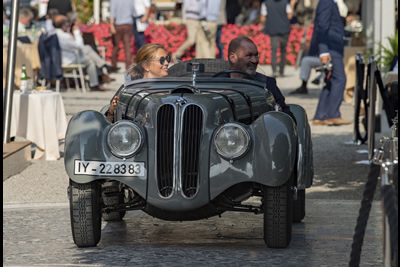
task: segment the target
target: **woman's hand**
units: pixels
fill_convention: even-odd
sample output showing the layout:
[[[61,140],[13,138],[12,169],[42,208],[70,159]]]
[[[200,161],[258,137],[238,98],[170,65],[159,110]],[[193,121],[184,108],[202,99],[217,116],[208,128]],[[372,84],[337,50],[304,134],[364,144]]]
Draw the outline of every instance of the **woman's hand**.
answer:
[[[112,123],[114,116],[114,115],[119,99],[118,95],[117,97],[116,95],[112,101],[107,113],[107,117]]]
[[[113,115],[116,109],[117,103],[118,105],[119,97],[117,96],[115,96],[114,99],[113,99],[109,109],[110,114],[111,112]]]

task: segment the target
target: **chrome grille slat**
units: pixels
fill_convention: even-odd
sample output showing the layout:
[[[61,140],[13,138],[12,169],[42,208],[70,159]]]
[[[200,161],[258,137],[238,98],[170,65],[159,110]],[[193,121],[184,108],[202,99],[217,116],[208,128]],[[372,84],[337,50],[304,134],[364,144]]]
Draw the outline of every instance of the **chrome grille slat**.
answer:
[[[172,194],[173,186],[173,169],[174,147],[174,119],[175,113],[173,105],[163,105],[159,110],[157,116],[157,160],[157,180],[160,194],[164,197],[168,197]]]

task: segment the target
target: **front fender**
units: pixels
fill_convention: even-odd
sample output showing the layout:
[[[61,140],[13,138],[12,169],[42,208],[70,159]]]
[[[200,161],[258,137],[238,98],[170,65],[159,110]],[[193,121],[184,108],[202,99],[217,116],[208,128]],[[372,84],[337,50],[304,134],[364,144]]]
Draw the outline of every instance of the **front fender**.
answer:
[[[274,112],[268,112],[261,116],[250,125],[241,125],[249,131],[252,142],[248,152],[241,158],[236,160],[230,161],[219,156],[215,149],[214,141],[211,142],[213,147],[210,151],[210,198],[214,198],[233,185],[244,182],[253,182],[274,187],[282,185],[287,182],[293,173],[296,158],[297,142],[297,132],[293,121],[290,116],[282,112]]]
[[[297,122],[298,142],[298,148],[297,171],[297,187],[300,191],[310,187],[312,183],[314,174],[313,167],[313,153],[311,136],[311,132],[306,112],[302,107],[296,104],[289,104],[291,110],[295,117]]]
[[[125,159],[119,158],[113,155],[107,145],[107,135],[112,125],[102,113],[90,110],[80,112],[73,116],[68,125],[65,140],[65,151],[64,160],[66,172],[71,180],[78,183],[87,183],[96,180],[110,179],[119,181],[126,184],[135,189],[136,192],[145,198],[146,197],[147,169],[144,177],[126,177],[114,176],[112,177],[95,175],[75,174],[75,160],[88,161],[113,162],[122,162],[126,163],[133,162],[147,162],[147,147],[145,144],[140,152],[133,157]]]

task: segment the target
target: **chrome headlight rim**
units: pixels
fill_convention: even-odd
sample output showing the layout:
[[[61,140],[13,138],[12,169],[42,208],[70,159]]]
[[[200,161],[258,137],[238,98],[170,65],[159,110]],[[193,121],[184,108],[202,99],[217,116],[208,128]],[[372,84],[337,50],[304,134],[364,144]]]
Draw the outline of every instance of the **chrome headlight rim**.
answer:
[[[107,134],[107,143],[110,150],[113,155],[120,158],[129,158],[134,156],[140,152],[142,147],[143,147],[144,141],[144,137],[143,130],[136,124],[130,121],[118,121],[111,126]],[[127,125],[133,128],[138,134],[140,138],[139,144],[136,149],[132,151],[128,151],[127,153],[121,153],[116,151],[113,147],[111,143],[110,137],[110,133],[118,127],[120,127],[123,125]]]
[[[251,140],[250,135],[247,129],[241,125],[237,123],[227,123],[225,124],[220,126],[216,131],[214,137],[214,146],[218,154],[219,155],[223,158],[228,160],[232,160],[239,159],[246,155],[250,148],[251,144]],[[239,128],[244,134],[246,141],[245,149],[241,151],[241,152],[234,155],[228,155],[218,147],[217,142],[218,135],[224,128],[229,127],[233,127],[231,126]]]

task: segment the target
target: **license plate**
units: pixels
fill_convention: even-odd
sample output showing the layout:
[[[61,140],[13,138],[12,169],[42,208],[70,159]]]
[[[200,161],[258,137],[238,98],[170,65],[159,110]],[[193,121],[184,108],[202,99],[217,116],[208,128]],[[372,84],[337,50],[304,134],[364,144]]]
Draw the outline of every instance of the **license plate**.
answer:
[[[78,175],[82,174],[86,175],[101,176],[145,176],[145,169],[144,162],[113,162],[91,161],[87,161],[75,160],[74,174]]]

